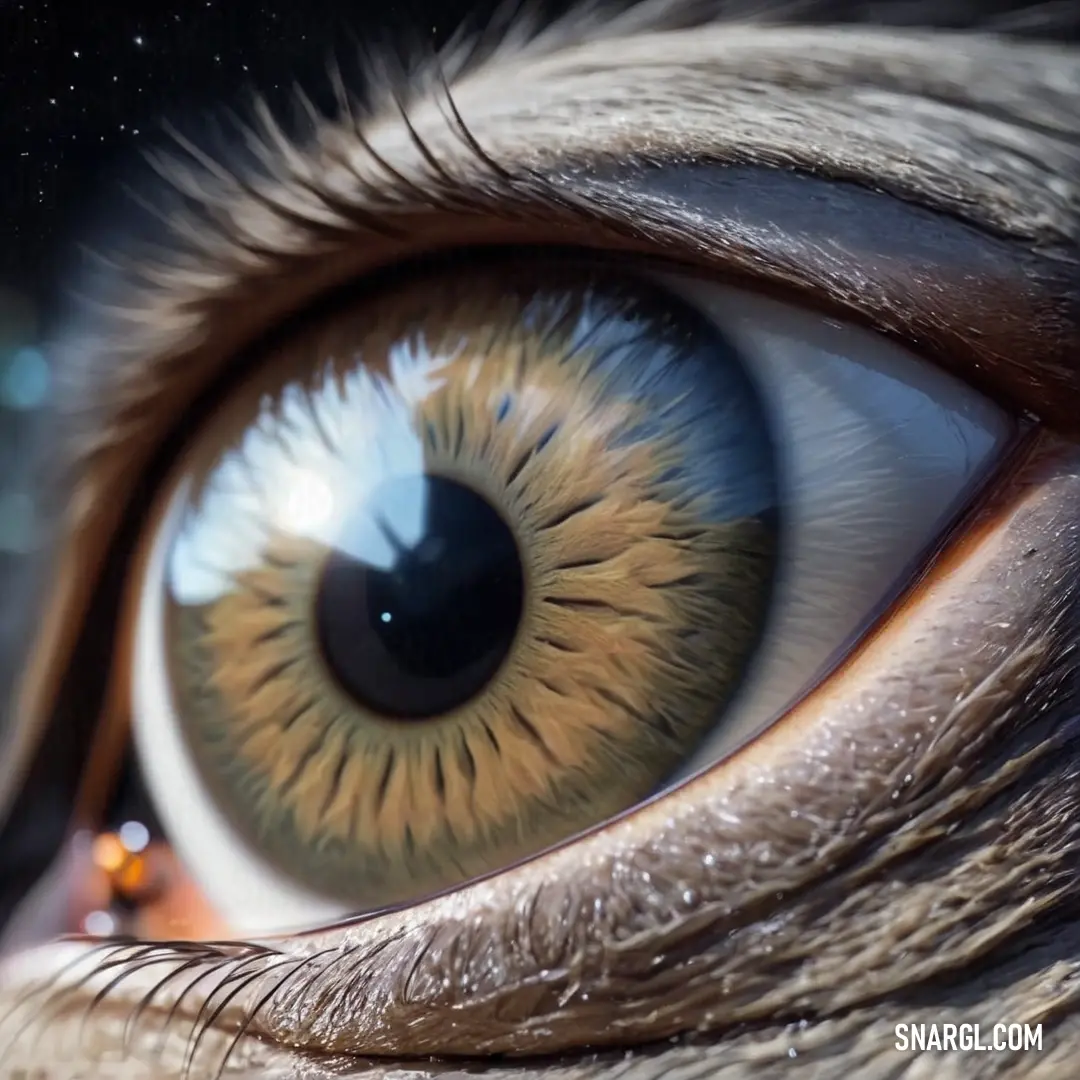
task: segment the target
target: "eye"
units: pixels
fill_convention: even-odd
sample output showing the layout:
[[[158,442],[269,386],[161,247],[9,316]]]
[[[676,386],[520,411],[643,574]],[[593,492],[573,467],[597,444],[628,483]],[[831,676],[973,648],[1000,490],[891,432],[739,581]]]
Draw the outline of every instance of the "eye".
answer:
[[[593,1054],[612,1047],[615,1071],[713,1075],[715,1065],[783,1070],[792,1056],[843,1043],[837,1075],[860,1075],[855,1036],[909,1008],[932,1017],[939,980],[995,1019],[1034,972],[1045,998],[1036,1018],[1061,1009],[1060,920],[1073,898],[1077,471],[1074,149],[1075,50],[989,37],[723,24],[675,31],[666,3],[612,27],[577,22],[376,85],[369,112],[342,94],[332,117],[307,112],[295,143],[266,115],[234,168],[184,143],[160,165],[169,183],[150,248],[120,245],[115,278],[94,263],[102,311],[65,329],[61,504],[46,598],[26,619],[27,655],[0,760],[4,850],[51,858],[35,829],[46,802],[71,800],[74,835],[21,910],[16,942],[37,937],[79,877],[67,927],[123,939],[56,944],[0,962],[0,1059],[11,1069],[76,1055],[81,1072],[144,1058],[193,1077],[281,1064],[303,1072],[308,1055],[452,1056],[495,1072],[607,1068]]]
[[[712,764],[785,711],[859,635],[951,519],[1013,430],[1011,420],[978,394],[877,334],[733,288],[590,259],[525,251],[465,254],[396,274],[315,314],[257,352],[254,371],[193,434],[167,488],[140,591],[133,698],[141,767],[166,833],[221,918],[242,932],[273,931],[416,899],[506,867],[632,807],[682,775]]]

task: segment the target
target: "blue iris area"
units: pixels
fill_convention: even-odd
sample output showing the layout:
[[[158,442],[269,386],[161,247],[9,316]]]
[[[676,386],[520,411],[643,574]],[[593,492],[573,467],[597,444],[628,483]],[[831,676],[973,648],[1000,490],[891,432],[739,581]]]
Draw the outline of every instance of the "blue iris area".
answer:
[[[705,508],[704,518],[712,523],[752,518],[774,518],[780,499],[776,450],[766,409],[736,345],[696,308],[666,291],[652,293],[638,281],[623,294],[604,283],[581,305],[569,347],[561,363],[566,366],[588,364],[588,372],[604,384],[604,398],[621,398],[636,406],[639,419],[613,440],[616,446],[638,443],[669,446],[676,452],[656,482],[680,490]],[[550,306],[537,323],[551,319],[551,295],[546,293],[542,302]],[[508,400],[499,407],[500,421],[513,410]]]

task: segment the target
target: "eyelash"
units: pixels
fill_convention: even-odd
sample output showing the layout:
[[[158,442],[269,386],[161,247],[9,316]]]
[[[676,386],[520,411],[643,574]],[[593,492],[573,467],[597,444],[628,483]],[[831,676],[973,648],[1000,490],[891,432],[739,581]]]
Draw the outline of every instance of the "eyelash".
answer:
[[[124,1019],[124,1054],[128,1053],[139,1021],[152,1009],[155,999],[185,974],[194,974],[170,1004],[160,1029],[160,1040],[173,1030],[186,996],[208,977],[220,976],[219,988],[226,989],[237,979],[261,977],[283,967],[293,966],[289,978],[308,967],[320,954],[305,958],[288,957],[267,947],[248,942],[118,942],[113,939],[99,939],[91,943],[90,952],[61,968],[53,977],[40,983],[16,1008],[0,1018],[0,1030],[19,1019],[24,1008],[37,1008],[39,1022],[44,1030],[89,983],[105,975],[110,978],[84,1007],[81,1024],[85,1024],[99,1008],[107,1005],[111,995],[126,979],[161,964],[175,965],[134,1004]],[[235,996],[247,984],[241,983],[240,989],[228,992],[216,1003],[213,991],[191,1021],[191,1030],[186,1041],[181,1079],[189,1075],[202,1041]],[[245,1011],[219,1065],[219,1073],[225,1070],[234,1049],[258,1016],[258,1006]],[[66,975],[70,975],[80,961],[98,956],[91,969],[74,982],[60,986]],[[5,1043],[9,1048],[20,1035],[18,1027]],[[266,961],[252,971],[244,969],[254,961]]]

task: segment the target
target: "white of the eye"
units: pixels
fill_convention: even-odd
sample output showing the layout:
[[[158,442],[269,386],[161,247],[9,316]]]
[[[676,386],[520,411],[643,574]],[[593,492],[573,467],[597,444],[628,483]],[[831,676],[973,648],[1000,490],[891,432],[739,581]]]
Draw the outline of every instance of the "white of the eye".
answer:
[[[665,278],[665,283],[705,314],[740,348],[779,436],[784,528],[779,573],[767,628],[739,695],[719,719],[715,732],[688,764],[684,776],[711,765],[776,719],[827,667],[880,608],[915,561],[961,507],[965,496],[1015,432],[1009,415],[972,388],[879,334],[754,294],[680,278]]]
[[[966,492],[1009,438],[1013,427],[1006,414],[969,387],[879,335],[740,290],[672,276],[664,282],[714,321],[736,343],[761,393],[781,448],[780,470],[784,504],[781,571],[766,632],[736,702],[719,717],[715,733],[688,764],[686,775],[712,764],[780,715],[854,636],[956,509]],[[166,671],[163,607],[166,558],[188,495],[185,483],[176,490],[151,552],[137,619],[133,680],[136,743],[147,784],[170,841],[219,914],[241,933],[256,934],[312,925],[345,915],[346,909],[302,888],[265,863],[219,814],[182,736]]]

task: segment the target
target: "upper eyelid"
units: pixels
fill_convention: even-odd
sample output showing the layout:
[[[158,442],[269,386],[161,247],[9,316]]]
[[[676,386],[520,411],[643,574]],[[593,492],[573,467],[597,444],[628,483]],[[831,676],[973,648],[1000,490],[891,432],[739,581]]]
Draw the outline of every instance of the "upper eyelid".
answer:
[[[270,179],[247,179],[197,154],[194,167],[170,167],[170,180],[194,205],[171,222],[173,247],[143,262],[132,252],[133,277],[112,284],[123,291],[98,326],[74,326],[65,336],[79,352],[78,364],[65,364],[63,343],[57,353],[79,404],[66,449],[77,473],[93,472],[122,446],[125,462],[156,419],[155,407],[165,395],[175,402],[194,372],[213,370],[281,315],[365,267],[413,250],[459,242],[460,233],[429,235],[425,214],[455,213],[506,227],[511,241],[539,224],[542,238],[581,242],[584,228],[611,244],[729,261],[737,273],[799,279],[792,253],[755,251],[754,223],[723,222],[708,252],[688,240],[702,216],[653,191],[649,218],[640,212],[646,196],[625,163],[690,157],[729,165],[748,160],[778,178],[776,164],[858,181],[950,212],[1025,243],[985,236],[984,264],[998,262],[1002,275],[976,284],[995,287],[1025,313],[1062,352],[1076,339],[1074,284],[1066,258],[1032,258],[1032,238],[1057,257],[1076,231],[1065,136],[1024,128],[1022,111],[1012,127],[995,117],[983,151],[1006,163],[1000,127],[1029,142],[1027,157],[1044,159],[1042,183],[1027,170],[1002,166],[984,175],[950,154],[938,160],[912,158],[906,146],[916,136],[940,150],[963,125],[930,135],[943,118],[893,137],[875,128],[846,135],[836,94],[814,103],[803,86],[786,104],[812,102],[808,117],[832,124],[829,148],[766,122],[785,100],[771,101],[766,112],[724,98],[762,55],[775,63],[801,34],[824,49],[819,85],[827,87],[847,61],[859,65],[861,85],[872,85],[875,77],[904,100],[917,98],[921,79],[938,83],[953,51],[934,40],[931,53],[905,56],[899,77],[888,62],[896,37],[859,29],[834,40],[832,31],[719,27],[717,34],[667,35],[680,66],[635,69],[635,88],[623,88],[635,121],[633,138],[614,119],[608,95],[627,58],[623,49],[617,66],[584,48],[566,58],[543,56],[514,74],[518,98],[491,105],[488,67],[461,80],[448,99],[429,79],[422,99],[382,109],[357,128],[347,121],[320,121],[310,146],[293,145],[268,116],[260,148]],[[1080,65],[1074,54],[1041,45],[1009,45],[969,35],[981,64],[994,72],[989,90],[1013,84],[1018,101],[1054,92]],[[692,88],[677,81],[700,77],[699,94],[718,93],[711,109],[675,134],[663,132],[672,100],[683,106]],[[866,277],[868,293],[888,294],[899,266]],[[1069,390],[1075,389],[1071,372],[1044,356],[1044,369]],[[938,226],[973,244],[981,237],[945,217]],[[880,298],[870,294],[847,305],[864,315]],[[955,166],[957,182],[951,191],[939,175],[943,165]],[[710,56],[712,67],[693,67],[693,55]],[[803,256],[815,246],[813,233],[803,242]],[[211,336],[225,322],[233,336]],[[755,122],[763,129],[755,141],[747,132]],[[759,73],[752,80],[757,95],[765,85]],[[575,77],[560,79],[560,65]]]
[[[597,162],[687,156],[719,162],[790,166],[876,186],[1043,247],[1068,244],[1077,226],[1070,200],[1068,130],[1046,132],[1025,127],[1023,112],[1008,122],[996,107],[981,149],[996,162],[987,176],[941,148],[978,113],[979,102],[949,104],[964,120],[950,126],[940,114],[893,137],[872,126],[845,137],[842,129],[852,118],[833,93],[840,69],[858,59],[860,85],[879,84],[905,103],[919,99],[921,81],[936,85],[950,49],[934,40],[932,54],[899,55],[914,68],[897,77],[895,36],[855,30],[842,46],[820,31],[726,29],[721,49],[711,34],[669,35],[680,66],[634,66],[634,40],[624,44],[616,67],[584,48],[568,56],[541,57],[514,75],[518,95],[491,105],[488,67],[455,83],[449,99],[428,79],[423,97],[391,107],[355,126],[347,121],[319,121],[310,146],[293,145],[267,115],[257,150],[271,178],[247,179],[195,151],[194,167],[167,168],[171,182],[194,203],[194,212],[172,221],[175,248],[139,267],[141,278],[99,333],[99,348],[83,361],[82,393],[123,401],[128,415],[145,411],[150,366],[165,380],[178,359],[198,352],[199,339],[214,321],[213,306],[243,307],[248,281],[268,286],[275,279],[350,247],[371,247],[379,234],[406,242],[418,239],[415,214],[435,210],[553,226],[596,222],[616,234],[649,232],[624,203],[634,200],[633,177],[619,176],[605,188],[593,184]],[[963,48],[994,74],[986,89],[1007,101],[1011,75],[1021,100],[1061,93],[1058,84],[1080,66],[1074,54],[1039,45],[1001,47],[970,35]],[[740,76],[760,95],[769,83],[745,72],[797,45],[802,34],[824,51],[818,80],[800,71],[798,95],[826,94],[799,121],[817,120],[815,144],[767,122],[772,113],[795,105],[775,86],[766,110],[738,100]],[[724,106],[722,134],[709,131],[715,110],[684,123],[695,77],[699,94],[717,91]],[[613,124],[609,96],[626,65],[634,71],[635,89],[616,84],[634,115],[634,137]],[[1033,291],[1052,296],[1057,277],[1050,265],[1010,267],[1009,277],[1023,290],[1025,276],[1044,275]],[[694,221],[677,215],[666,225],[658,214],[649,241],[678,241]],[[662,137],[670,99],[679,102],[684,131]],[[94,456],[102,425],[72,452]],[[93,354],[109,347],[109,370],[96,370]],[[956,168],[953,191],[939,176],[945,166]],[[922,140],[927,159],[911,158],[910,143]],[[123,425],[115,407],[98,418]],[[708,56],[711,66],[694,68],[694,56]],[[1040,158],[1040,169],[1018,167]]]
[[[228,310],[244,306],[248,281],[267,286],[348,248],[374,248],[378,238],[426,244],[414,221],[418,212],[441,211],[551,227],[596,223],[626,241],[678,246],[697,223],[691,213],[635,223],[630,205],[643,195],[626,161],[667,165],[687,160],[788,167],[885,190],[1001,235],[1004,246],[987,245],[990,258],[1022,255],[1034,247],[1067,258],[1080,230],[1073,201],[1078,187],[1071,174],[1080,124],[1039,125],[1017,104],[1010,118],[1002,102],[1042,101],[1044,111],[1067,96],[1062,85],[1080,79],[1077,52],[965,36],[965,64],[982,70],[982,79],[970,76],[994,101],[964,100],[960,92],[928,123],[910,123],[893,135],[875,125],[843,133],[852,116],[838,99],[845,62],[858,69],[860,87],[894,97],[901,107],[941,103],[956,45],[934,39],[909,56],[896,34],[722,27],[723,34],[666,35],[679,64],[665,69],[641,42],[624,42],[615,66],[605,52],[543,56],[515,73],[513,93],[492,104],[487,66],[455,83],[449,99],[432,80],[418,77],[412,88],[382,94],[395,103],[359,123],[319,120],[309,145],[293,144],[266,113],[257,149],[270,178],[246,178],[194,150],[193,167],[166,168],[170,182],[191,199],[193,211],[172,221],[174,248],[142,264],[132,291],[104,325],[83,364],[80,392],[122,398],[130,412],[146,404],[147,366],[160,366],[163,379],[181,356],[196,354],[223,292]],[[816,80],[800,69],[795,92],[773,86],[765,109],[737,99],[745,85],[758,96],[770,86],[758,67],[814,42]],[[1057,300],[1070,269],[1046,260],[1010,266],[1003,282]],[[991,160],[993,169],[972,168],[949,143],[959,133],[969,141],[963,149]],[[625,93],[624,110],[634,113],[633,136],[619,123],[607,95]],[[703,114],[687,111],[686,99],[695,91],[720,95]],[[665,122],[677,100],[683,130],[664,135]],[[787,107],[799,124],[770,125],[769,117]],[[93,353],[112,346],[108,371],[96,370]],[[634,89],[617,82],[626,67],[633,71]],[[971,142],[977,120],[986,122],[982,141]],[[1080,88],[1074,88],[1071,111],[1080,118]],[[817,120],[811,146],[800,127]],[[92,436],[73,451],[93,453]],[[709,58],[710,66],[694,68],[694,56]],[[635,66],[634,47],[651,64]],[[897,118],[882,106],[885,128]],[[911,155],[911,144],[920,142],[923,156]]]

